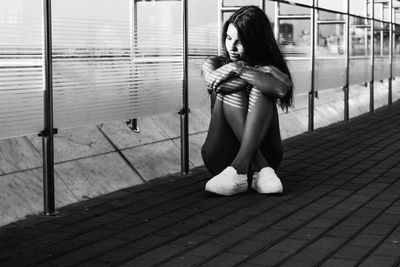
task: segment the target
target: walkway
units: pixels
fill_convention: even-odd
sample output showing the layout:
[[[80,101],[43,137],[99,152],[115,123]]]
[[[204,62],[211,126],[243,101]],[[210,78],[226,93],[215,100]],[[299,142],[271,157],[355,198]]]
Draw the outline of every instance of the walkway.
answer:
[[[258,194],[253,191],[232,197],[219,197],[204,192],[202,187],[210,176],[202,167],[186,177],[168,177],[155,180],[144,185],[130,188],[61,209],[59,215],[54,217],[33,216],[17,223],[0,228],[0,266],[146,266],[150,265],[177,266],[205,265],[210,266],[268,266],[272,265],[295,266],[397,266],[400,261],[400,102],[355,119],[348,123],[341,123],[319,130],[312,134],[304,134],[285,141],[285,158],[278,174],[283,178],[285,194],[281,196],[267,196]]]

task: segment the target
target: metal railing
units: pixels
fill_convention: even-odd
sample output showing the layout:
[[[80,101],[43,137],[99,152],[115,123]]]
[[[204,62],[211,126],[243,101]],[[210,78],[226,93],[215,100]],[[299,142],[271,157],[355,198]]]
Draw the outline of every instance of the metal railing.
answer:
[[[309,60],[311,63],[310,74],[311,78],[308,94],[308,131],[312,132],[314,128],[315,99],[318,95],[318,89],[316,83],[316,65],[317,61],[316,50],[318,48],[319,26],[328,24],[339,25],[344,25],[345,29],[344,33],[345,47],[345,80],[342,86],[344,95],[344,115],[343,120],[348,121],[349,117],[350,65],[351,59],[370,59],[370,65],[371,69],[370,74],[371,79],[364,82],[368,82],[370,91],[370,112],[374,112],[375,108],[374,104],[375,60],[378,56],[375,50],[375,30],[380,32],[379,38],[381,46],[379,55],[383,56],[383,29],[375,29],[375,23],[379,23],[382,25],[387,22],[390,25],[389,30],[389,56],[390,60],[389,67],[390,71],[387,79],[389,80],[388,93],[388,104],[392,103],[393,60],[394,58],[393,45],[394,41],[393,36],[393,28],[396,24],[393,16],[395,12],[399,10],[400,2],[396,8],[393,4],[394,0],[388,0],[384,1],[372,0],[365,1],[367,15],[363,16],[350,13],[350,0],[346,0],[346,11],[344,12],[320,7],[317,0],[311,0],[309,5],[295,1],[277,0],[270,0],[268,1],[260,1],[259,7],[265,8],[265,2],[275,2],[275,11],[273,19],[274,31],[277,39],[279,40],[279,26],[281,20],[310,20],[310,29],[309,57],[300,57],[292,58],[288,55],[286,60]],[[354,56],[350,54],[351,40],[350,28],[351,28],[350,17],[356,17],[370,21],[370,26],[365,26],[370,28],[370,37],[366,31],[365,42],[365,56]],[[300,14],[296,15],[290,14],[284,15],[280,14],[280,4],[306,9],[310,11],[309,14]],[[219,0],[219,29],[221,29],[223,22],[222,18],[225,12],[231,12],[240,8],[240,6],[224,6],[224,0]],[[387,7],[390,11],[390,21],[385,21],[383,17],[379,19],[375,17],[375,6],[379,3],[382,15]],[[319,17],[320,12],[325,12],[342,16],[345,19],[335,20],[321,20]],[[370,55],[366,52],[370,46]],[[367,43],[369,37],[370,44]],[[323,59],[320,55],[318,59]]]
[[[352,41],[350,37],[351,18],[356,17],[370,21],[369,25],[364,26],[370,30],[370,39],[368,44],[368,32],[365,33],[365,55],[356,57],[362,59],[370,59],[371,70],[370,74],[371,80],[365,82],[369,82],[370,96],[370,112],[374,112],[374,77],[375,73],[374,66],[377,57],[374,39],[375,23],[389,23],[389,52],[390,72],[388,76],[389,83],[388,90],[388,104],[392,104],[392,84],[395,53],[394,48],[396,29],[400,29],[400,25],[396,24],[394,16],[399,10],[399,5],[393,5],[395,0],[379,1],[382,9],[387,5],[390,10],[390,21],[374,18],[376,0],[365,2],[370,8],[370,16],[361,16],[350,13],[350,0],[347,0],[347,8],[346,12],[333,11],[319,7],[317,0],[310,0],[310,5],[287,1],[259,0],[259,6],[265,10],[267,3],[275,4],[274,30],[278,39],[280,20],[289,19],[301,19],[310,21],[310,44],[302,57],[288,57],[292,62],[304,60],[305,68],[310,68],[311,83],[306,93],[308,97],[308,131],[313,132],[314,125],[315,98],[318,92],[316,81],[317,72],[316,68],[318,59],[330,59],[326,56],[317,58],[318,38],[318,30],[320,25],[327,24],[339,24],[344,26],[345,55],[341,55],[341,59],[345,59],[345,80],[343,85],[344,99],[344,120],[349,120],[350,65],[352,59],[356,58],[350,51]],[[55,215],[54,177],[54,135],[57,131],[54,126],[53,115],[53,61],[54,55],[52,45],[52,0],[42,0],[43,6],[43,51],[44,63],[43,67],[44,79],[44,107],[44,125],[41,133],[43,148],[43,173],[44,195],[44,215]],[[188,60],[190,56],[188,46],[189,35],[188,14],[188,0],[181,0],[181,18],[182,32],[178,32],[182,38],[182,44],[178,46],[181,51],[174,59],[181,57],[182,67],[181,79],[182,83],[182,97],[179,110],[180,119],[181,165],[182,174],[189,172],[189,134],[188,125],[190,109],[189,102],[189,93]],[[130,6],[130,53],[135,53],[136,49],[137,15],[136,3],[142,0],[129,0]],[[283,15],[279,13],[279,4],[289,5],[309,9],[310,13],[306,15]],[[223,21],[223,13],[235,11],[239,6],[224,6],[224,0],[218,0],[218,32],[215,38],[219,41],[220,31]],[[346,19],[342,20],[323,21],[319,20],[319,12],[328,12],[341,15]],[[382,50],[383,38],[383,29],[375,29],[380,32],[381,45],[380,49]],[[147,60],[154,60],[146,57],[143,62]],[[378,55],[384,55],[382,51]],[[368,55],[368,47],[370,51]]]

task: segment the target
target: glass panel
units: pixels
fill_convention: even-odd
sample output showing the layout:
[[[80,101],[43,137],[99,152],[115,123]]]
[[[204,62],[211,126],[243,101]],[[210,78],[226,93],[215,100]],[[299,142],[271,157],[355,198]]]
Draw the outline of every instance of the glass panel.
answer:
[[[131,30],[129,0],[112,1],[104,0],[71,0],[69,1],[55,1],[53,5],[54,85],[54,96],[55,118],[56,127],[64,128],[101,122],[167,112],[177,112],[181,106],[182,84],[182,38],[180,1],[152,2],[139,2],[136,7],[137,13],[136,22]]]
[[[399,77],[400,77],[400,25],[395,25],[394,32],[394,52],[393,59],[394,57],[393,68],[393,75]]]
[[[140,116],[179,111],[182,104],[183,50],[181,1],[142,1],[137,3],[137,9],[136,34],[133,39],[135,43],[134,48],[135,54],[133,60],[134,65],[133,86],[130,97],[131,103],[135,103],[136,107],[131,104],[130,111]]]
[[[315,68],[315,87],[318,91],[318,95],[315,101],[314,123],[316,128],[325,126],[331,123],[343,120],[344,107],[343,100],[343,92],[342,88],[346,82],[346,62],[345,53],[344,30],[344,24],[319,24],[317,32],[317,42]],[[334,20],[339,17],[335,14],[331,12],[323,12],[325,17]]]
[[[0,3],[0,108],[0,138],[32,134],[36,134],[43,130],[43,50],[42,1],[38,0],[27,1],[19,0],[2,0]]]
[[[367,83],[363,85],[361,84],[351,84],[349,88],[349,117],[352,118],[368,112],[369,112],[370,106],[370,92],[369,83]],[[354,65],[357,66],[358,68],[358,65]]]
[[[279,14],[282,15],[310,15],[311,13],[311,8],[307,8],[294,5],[287,4],[283,3],[279,3]]]
[[[345,16],[341,14],[332,12],[323,11],[319,11],[318,14],[318,19],[322,21],[325,20],[342,21],[346,20],[345,19]]]
[[[375,47],[374,49],[375,53],[374,76],[374,80],[383,80],[389,78],[390,74],[390,70],[389,43],[389,37],[388,24],[383,24],[379,22],[375,22],[376,28],[374,36],[374,43]]]
[[[323,127],[328,125],[332,123],[342,121],[344,117],[344,103],[343,99],[344,95],[342,88],[332,88],[330,89],[322,90],[318,91],[318,97],[315,98],[314,103],[315,107],[314,116],[314,124],[315,128]]]
[[[390,77],[389,39],[388,23],[375,23],[378,29],[375,31],[374,38],[375,45],[374,74],[374,107],[377,108],[387,104],[388,94],[388,87],[387,81],[382,81]]]
[[[385,56],[384,57],[380,56],[376,56],[375,58],[374,71],[374,79],[377,80],[381,80],[388,79],[390,75],[390,58]]]
[[[360,84],[371,80],[371,54],[370,47],[371,29],[369,24],[369,20],[363,19],[356,17],[351,17],[350,22],[350,34],[351,38],[350,45],[350,67],[349,84]]]
[[[374,109],[378,109],[380,107],[387,105],[388,101],[388,80],[382,80],[375,80],[374,83]]]
[[[307,116],[308,108],[308,93],[311,87],[311,43],[310,34],[311,24],[309,19],[283,19],[279,21],[279,33],[278,41],[281,46],[289,68],[291,73],[294,86],[294,101],[295,107],[288,112],[298,112],[303,115],[296,122],[297,127],[294,131],[297,133],[301,133],[307,131],[308,127],[308,120]],[[286,130],[282,130],[282,134],[293,132],[291,120],[282,118],[280,124],[281,128]],[[286,115],[281,110],[281,116]]]
[[[301,19],[297,20],[293,19],[283,19],[279,21],[279,27],[280,29],[278,41],[283,49],[284,54],[287,59],[292,76],[293,81],[295,85],[296,94],[304,94],[309,92],[311,85],[311,43],[310,32],[311,24],[309,19]]]
[[[397,86],[393,86],[393,101],[400,99],[400,86],[398,86],[399,82],[400,72],[400,25],[395,25],[394,30],[394,39],[393,68],[393,77],[396,77],[396,82]]]
[[[316,73],[315,80],[317,90],[341,87],[345,85],[346,75],[345,43],[344,40],[344,24],[323,24],[318,26],[318,44],[316,54],[316,64],[315,69]],[[331,74],[335,72],[335,76]]]
[[[350,13],[356,15],[366,17],[367,15],[367,0],[349,0],[350,8]]]
[[[346,12],[347,10],[347,0],[338,0],[334,1],[330,0],[318,0],[318,7],[319,7],[330,10],[342,12]]]
[[[388,56],[390,52],[390,40],[389,36],[390,36],[389,26],[390,28],[389,23],[384,23],[383,25],[383,29],[381,34],[383,47],[382,46],[382,51],[383,55],[387,55]]]
[[[217,15],[217,7],[214,0],[193,0],[188,3],[189,45],[189,74],[189,101],[191,109],[206,106],[210,107],[210,102],[203,77],[201,75],[201,67],[205,59],[209,56],[218,54],[218,42],[220,42],[220,37],[218,36]]]
[[[356,17],[350,17],[350,34],[351,38],[350,45],[350,56],[370,56],[370,24],[369,20]]]

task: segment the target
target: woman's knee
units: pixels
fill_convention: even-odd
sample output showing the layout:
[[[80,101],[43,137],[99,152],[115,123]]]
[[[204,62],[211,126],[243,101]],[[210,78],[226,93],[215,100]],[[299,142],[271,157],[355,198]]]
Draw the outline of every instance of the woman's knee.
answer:
[[[256,106],[258,106],[269,109],[273,107],[275,102],[274,101],[272,98],[261,93],[262,92],[255,88],[252,88],[249,92],[249,99],[248,110],[249,112],[253,110]]]
[[[224,94],[218,94],[216,98],[223,102],[224,110],[229,110],[229,108],[240,109],[247,109],[248,103],[248,97],[246,93],[241,91],[229,94],[222,95]]]

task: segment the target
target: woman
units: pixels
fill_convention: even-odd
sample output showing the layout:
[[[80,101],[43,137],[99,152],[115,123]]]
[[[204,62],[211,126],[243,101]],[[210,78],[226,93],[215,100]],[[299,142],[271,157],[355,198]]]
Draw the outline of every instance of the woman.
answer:
[[[202,68],[212,99],[212,114],[208,134],[202,149],[202,154],[205,165],[214,176],[206,185],[206,191],[222,195],[231,195],[247,191],[248,185],[247,174],[253,174],[252,186],[258,193],[283,193],[282,183],[274,171],[279,167],[282,157],[282,146],[279,127],[279,121],[276,104],[278,103],[282,109],[287,109],[292,106],[293,93],[290,73],[275,39],[269,20],[262,10],[254,6],[245,6],[234,13],[224,25],[222,35],[222,40],[224,56],[208,58],[204,63]]]

